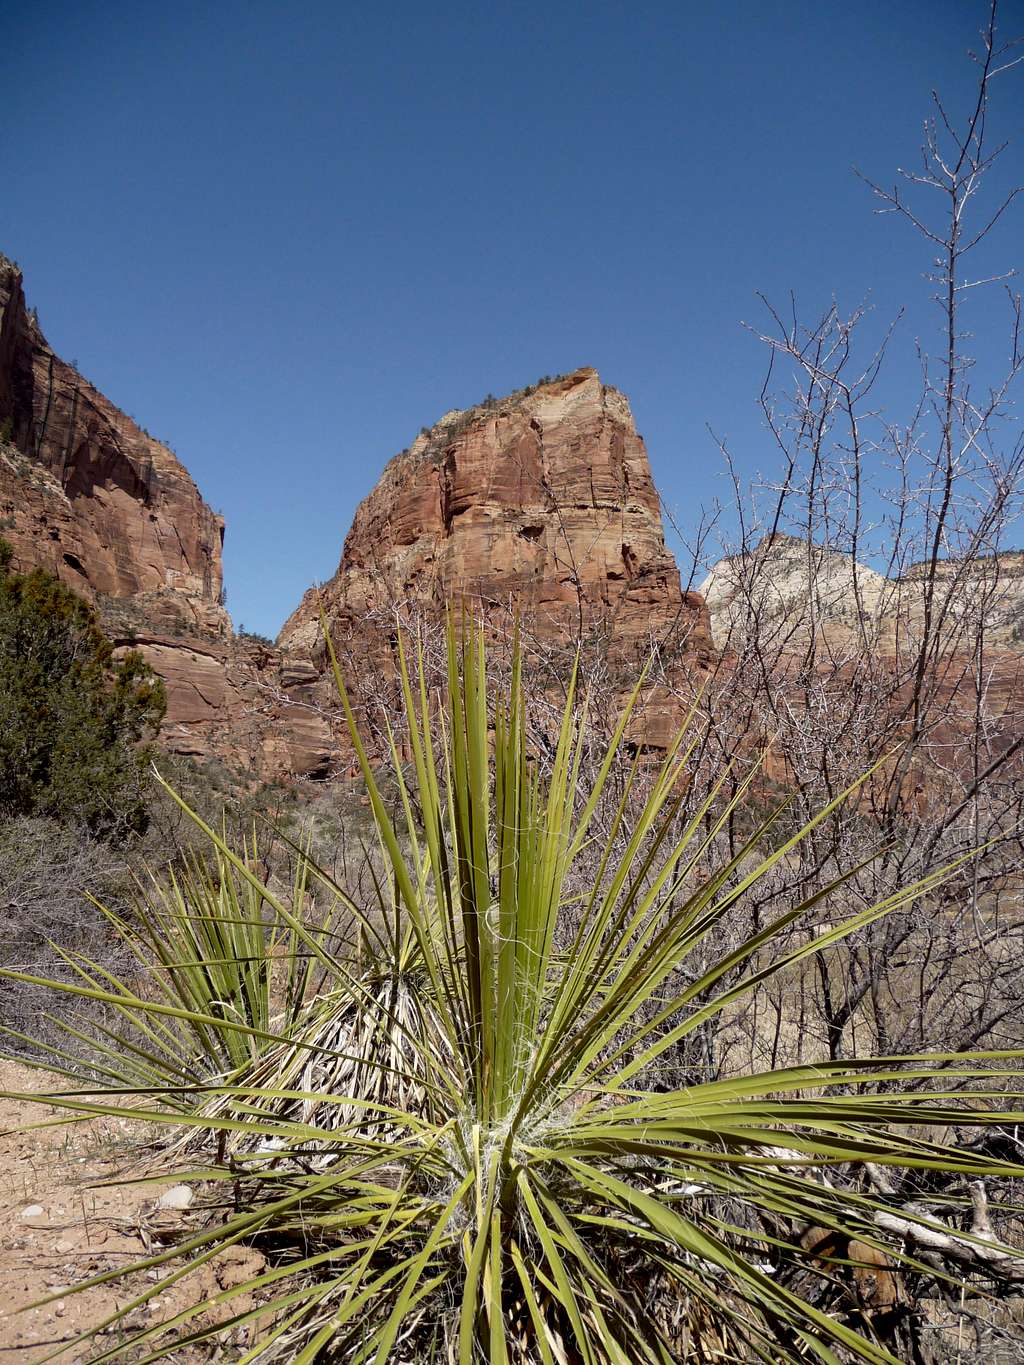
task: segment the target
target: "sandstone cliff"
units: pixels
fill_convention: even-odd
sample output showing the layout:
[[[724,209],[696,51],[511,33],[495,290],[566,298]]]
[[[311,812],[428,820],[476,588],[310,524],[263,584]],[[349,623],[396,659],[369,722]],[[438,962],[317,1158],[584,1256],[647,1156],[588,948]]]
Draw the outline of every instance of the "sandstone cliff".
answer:
[[[639,743],[661,748],[672,737],[681,715],[673,673],[702,666],[712,652],[707,615],[699,595],[683,593],[675,560],[666,547],[658,497],[644,446],[624,395],[602,383],[595,369],[585,368],[466,410],[449,412],[388,464],[378,483],[356,512],[335,576],[320,591],[310,590],[281,631],[278,644],[313,661],[323,677],[317,693],[326,704],[332,693],[318,619],[321,604],[347,674],[371,680],[361,691],[364,702],[381,698],[394,676],[395,620],[442,623],[449,606],[462,604],[499,636],[506,636],[514,619],[520,622],[530,664],[546,661],[553,677],[565,677],[577,644],[607,671],[603,699],[614,709],[655,647],[660,655],[659,683],[649,687],[631,736]]]
[[[166,445],[150,437],[50,348],[34,317],[26,311],[20,272],[0,256],[0,426],[8,437],[1,469],[4,533],[20,559],[49,569],[95,603],[148,594],[147,615],[214,640],[230,637],[230,623],[220,603],[222,588],[221,551],[224,524],[203,501],[191,477]]]
[[[313,669],[236,640],[222,601],[222,520],[206,505],[190,475],[167,446],[151,437],[54,352],[26,306],[21,275],[13,263],[0,255],[0,533],[14,548],[16,568],[41,567],[55,574],[96,606],[114,643],[139,648],[168,684],[168,710],[161,741],[173,750],[201,758],[217,757],[263,776],[324,773],[330,758],[330,732],[306,701]]]
[[[502,631],[517,617],[534,652],[571,651],[579,642],[626,680],[657,645],[664,680],[711,655],[709,621],[700,597],[682,592],[676,564],[665,543],[657,492],[626,398],[585,369],[444,417],[392,460],[356,514],[334,579],[321,591],[331,630],[371,691],[377,677],[392,677],[395,611],[440,622],[450,604],[463,601]],[[325,667],[316,593],[311,590],[285,626],[277,648],[235,635],[222,601],[222,526],[171,449],[150,436],[53,351],[26,305],[19,270],[0,256],[0,532],[14,546],[16,567],[41,566],[56,574],[95,604],[114,643],[139,648],[168,684],[168,710],[161,742],[179,753],[228,761],[261,777],[325,775],[343,761],[344,733],[330,713],[336,701]],[[648,695],[643,736],[659,744],[674,726],[678,709],[670,687]]]
[[[933,576],[928,565],[916,564],[889,578],[844,554],[780,534],[745,553],[720,560],[702,583],[729,701],[758,696],[762,705],[772,693],[769,727],[783,730],[811,709],[804,737],[834,729],[837,747],[887,735],[891,746],[906,739],[908,716],[920,716],[935,771],[917,763],[922,791],[939,785],[936,772],[957,773],[959,765],[974,761],[972,741],[980,737],[987,762],[1019,749],[1024,728],[1024,553],[1013,551],[966,560],[940,560]],[[932,602],[926,627],[926,598]]]
[[[714,643],[718,650],[742,649],[752,632],[763,642],[773,641],[790,649],[805,645],[812,633],[835,649],[861,644],[884,653],[911,646],[921,631],[929,566],[915,563],[899,576],[887,577],[846,554],[783,534],[760,542],[749,554],[728,556],[714,565],[699,589],[708,606]],[[937,564],[933,597],[943,613],[943,632],[971,647],[974,631],[984,626],[987,648],[1019,655],[1024,647],[1024,552],[1015,551],[977,558],[969,563],[951,558]]]
[[[389,463],[375,489],[358,508],[334,577],[319,596],[334,634],[359,633],[368,619],[379,619],[387,630],[395,609],[441,618],[448,603],[464,600],[499,623],[519,615],[532,638],[557,643],[601,639],[613,659],[624,662],[646,657],[655,642],[671,654],[705,652],[710,644],[703,604],[696,595],[682,593],[676,561],[666,547],[658,499],[645,448],[623,394],[603,384],[594,369],[582,370],[442,418]],[[317,594],[311,590],[281,631],[280,644],[319,658]]]

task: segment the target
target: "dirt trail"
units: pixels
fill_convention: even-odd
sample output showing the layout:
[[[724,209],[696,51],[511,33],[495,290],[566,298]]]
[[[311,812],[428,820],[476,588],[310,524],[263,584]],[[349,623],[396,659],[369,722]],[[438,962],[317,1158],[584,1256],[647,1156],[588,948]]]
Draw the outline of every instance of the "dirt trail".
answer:
[[[76,1295],[64,1295],[44,1306],[23,1311],[29,1304],[97,1274],[122,1269],[148,1254],[161,1230],[180,1227],[182,1215],[157,1209],[156,1202],[170,1185],[92,1189],[94,1182],[117,1178],[126,1166],[132,1125],[121,1119],[96,1118],[66,1126],[25,1131],[22,1126],[53,1116],[54,1111],[29,1102],[0,1099],[0,1365],[34,1365],[52,1355],[62,1365],[83,1365],[93,1354],[114,1344],[118,1337],[107,1332],[93,1344],[74,1344],[82,1331],[99,1326],[116,1308],[152,1286],[169,1268],[131,1274]],[[129,1323],[137,1327],[164,1319],[258,1273],[263,1258],[246,1248],[233,1248],[134,1312]],[[0,1091],[38,1092],[62,1085],[61,1078],[0,1062]],[[192,1365],[211,1360],[211,1353],[180,1350],[170,1357],[177,1365]],[[227,1361],[239,1353],[223,1341],[213,1355]]]

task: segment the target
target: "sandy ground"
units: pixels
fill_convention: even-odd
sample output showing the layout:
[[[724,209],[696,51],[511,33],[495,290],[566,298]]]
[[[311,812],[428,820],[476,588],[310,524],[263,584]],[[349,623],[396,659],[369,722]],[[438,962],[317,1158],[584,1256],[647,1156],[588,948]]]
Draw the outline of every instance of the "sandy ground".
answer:
[[[159,1247],[161,1236],[180,1230],[187,1215],[160,1210],[155,1204],[167,1185],[96,1188],[94,1183],[117,1178],[126,1169],[131,1126],[119,1119],[92,1119],[66,1127],[25,1129],[54,1112],[28,1101],[0,1099],[0,1365],[35,1365],[51,1357],[62,1365],[82,1364],[117,1342],[116,1328],[85,1344],[77,1340],[81,1332],[101,1325],[109,1314],[166,1275],[167,1267],[129,1274],[76,1295],[60,1292],[93,1275],[122,1270]],[[173,1285],[131,1315],[131,1325],[138,1327],[162,1320],[258,1273],[264,1262],[257,1252],[232,1247],[216,1260]],[[8,1063],[0,1063],[0,1091],[37,1092],[62,1086],[61,1079]],[[236,1358],[244,1339],[220,1341],[213,1350],[178,1350],[168,1358],[181,1365]],[[59,1297],[42,1307],[28,1307],[49,1294]],[[140,1349],[121,1358],[130,1360],[145,1353]]]

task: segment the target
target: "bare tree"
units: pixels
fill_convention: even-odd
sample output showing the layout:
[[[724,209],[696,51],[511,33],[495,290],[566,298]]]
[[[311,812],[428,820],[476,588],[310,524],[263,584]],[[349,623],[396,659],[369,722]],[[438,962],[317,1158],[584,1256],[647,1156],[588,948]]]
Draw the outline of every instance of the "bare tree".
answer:
[[[971,270],[1021,191],[1014,187],[990,202],[987,194],[1004,146],[992,141],[993,86],[1024,60],[1014,44],[998,41],[994,2],[976,55],[977,87],[961,123],[937,95],[924,131],[921,165],[901,173],[892,189],[868,181],[880,209],[915,230],[932,260],[929,278],[942,327],[936,354],[919,345],[921,384],[899,423],[876,407],[878,382],[901,317],[872,342],[863,308],[844,316],[835,304],[806,321],[791,298],[784,310],[763,299],[765,323],[754,329],[769,353],[759,402],[779,471],[745,486],[726,443],[720,443],[734,498],[733,510],[711,509],[691,539],[694,582],[702,573],[719,653],[703,702],[712,718],[703,759],[711,772],[729,753],[770,752],[760,791],[793,793],[792,819],[801,823],[875,765],[869,781],[787,859],[767,902],[752,911],[770,918],[795,895],[852,871],[838,903],[849,909],[977,849],[938,895],[816,958],[814,969],[767,989],[715,1039],[714,1066],[724,1069],[877,1050],[893,1054],[1022,1046],[1024,1039],[1022,868],[1024,864],[1024,556],[1019,547],[1024,493],[1024,444],[1011,408],[1024,366],[1020,298],[1011,268]],[[954,1323],[963,1360],[1010,1360],[1021,1348],[1014,1310],[993,1309],[985,1294],[1019,1295],[1021,1259],[1010,1256],[998,1272],[971,1240],[966,1254],[957,1239],[959,1222],[991,1233],[990,1214],[1005,1237],[1022,1231],[1002,1209],[1011,1186],[1000,1189],[891,1189],[894,1206],[927,1207],[936,1221],[932,1246],[914,1243],[936,1267],[967,1276],[966,1298],[951,1316],[940,1274],[914,1288],[915,1303],[931,1296],[914,1341],[950,1342],[941,1323]],[[1004,301],[1004,368],[981,379],[970,343],[970,315],[985,294]],[[1007,1155],[1019,1162],[1023,1148],[1007,1129]],[[728,831],[733,848],[745,831]]]

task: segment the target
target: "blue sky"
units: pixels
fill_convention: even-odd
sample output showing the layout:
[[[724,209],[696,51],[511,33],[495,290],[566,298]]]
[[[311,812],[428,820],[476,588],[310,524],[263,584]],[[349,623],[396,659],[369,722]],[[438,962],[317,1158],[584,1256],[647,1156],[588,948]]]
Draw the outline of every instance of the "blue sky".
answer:
[[[354,510],[392,454],[445,411],[587,363],[630,396],[663,498],[686,528],[704,503],[727,492],[708,425],[727,438],[744,475],[774,464],[756,405],[765,356],[741,323],[758,319],[757,290],[783,302],[792,288],[808,311],[869,301],[879,322],[908,304],[882,396],[895,407],[917,386],[914,337],[933,338],[922,245],[901,224],[873,215],[871,197],[850,167],[886,181],[915,155],[933,86],[960,112],[974,91],[967,52],[987,11],[974,0],[780,0],[689,3],[325,3],[58,3],[4,5],[4,128],[0,144],[0,249],[18,260],[50,343],[137,420],[174,447],[210,503],[227,517],[227,600],[235,622],[273,635],[308,585],[333,573]],[[1024,80],[1007,77],[994,92],[993,117],[1003,137],[1024,132]],[[992,237],[995,264],[1020,264],[1020,215]],[[1024,0],[1003,0],[1003,34],[1024,32]],[[1024,180],[1024,139],[1009,149],[1000,177]]]

